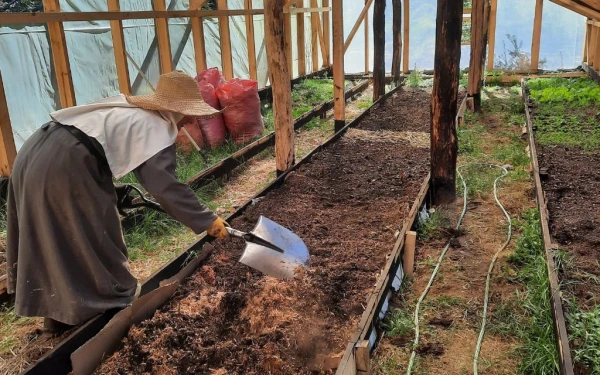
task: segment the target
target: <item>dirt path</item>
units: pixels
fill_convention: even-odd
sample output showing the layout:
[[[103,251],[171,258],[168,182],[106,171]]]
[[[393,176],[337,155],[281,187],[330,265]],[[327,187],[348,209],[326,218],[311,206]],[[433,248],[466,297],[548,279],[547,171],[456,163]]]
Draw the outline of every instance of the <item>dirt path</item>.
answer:
[[[506,239],[507,223],[502,212],[495,204],[492,193],[492,184],[499,171],[485,167],[470,167],[463,170],[469,193],[467,212],[459,233],[454,230],[463,205],[461,188],[455,204],[445,207],[437,207],[429,222],[420,226],[417,247],[415,278],[393,302],[390,314],[384,324],[387,334],[376,351],[374,374],[397,374],[406,372],[414,337],[413,315],[416,302],[428,283],[432,272],[445,245],[453,234],[457,237],[452,243],[435,281],[420,309],[421,338],[412,374],[428,374],[461,375],[473,373],[473,356],[481,324],[485,280],[491,259]],[[499,196],[510,216],[517,219],[535,203],[531,195],[531,183],[527,177],[528,159],[523,157],[526,143],[519,140],[521,123],[514,117],[512,123],[501,113],[508,108],[497,104],[484,106],[484,113],[478,116],[468,115],[459,136],[460,144],[459,165],[471,162],[487,162],[513,165],[514,169],[501,185]],[[479,374],[517,374],[519,364],[517,350],[521,344],[519,337],[512,330],[520,317],[519,313],[517,292],[522,292],[522,287],[511,279],[515,272],[507,259],[515,247],[517,233],[509,246],[501,255],[495,267],[491,285],[488,325],[479,362]],[[489,92],[490,100],[507,101],[511,96],[507,88]],[[515,150],[502,150],[503,145],[514,144]]]

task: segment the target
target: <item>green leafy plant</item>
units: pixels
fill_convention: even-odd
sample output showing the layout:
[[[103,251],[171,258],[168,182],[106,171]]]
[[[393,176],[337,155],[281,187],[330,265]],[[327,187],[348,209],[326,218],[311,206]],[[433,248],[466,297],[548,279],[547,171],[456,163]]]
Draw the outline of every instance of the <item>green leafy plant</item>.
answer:
[[[582,363],[590,369],[593,374],[600,374],[600,306],[595,306],[590,312],[585,312],[579,309],[575,303],[571,303],[569,310],[574,311],[568,315],[569,325],[571,333],[571,340],[574,344],[575,361]]]
[[[407,335],[412,333],[414,329],[414,324],[413,319],[411,313],[402,309],[396,309],[391,313],[390,317],[385,320],[382,325],[386,331],[388,336],[393,337],[399,337]]]

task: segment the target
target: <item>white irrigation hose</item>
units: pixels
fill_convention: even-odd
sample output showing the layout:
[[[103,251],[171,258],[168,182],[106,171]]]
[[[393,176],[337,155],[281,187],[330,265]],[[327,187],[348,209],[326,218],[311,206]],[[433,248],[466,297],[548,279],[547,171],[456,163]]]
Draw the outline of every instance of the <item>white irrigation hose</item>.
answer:
[[[415,339],[413,344],[413,348],[407,370],[407,375],[411,374],[412,369],[416,355],[416,349],[419,343],[420,334],[419,329],[419,315],[420,305],[428,293],[437,274],[443,260],[450,246],[450,240],[445,247],[441,254],[427,286],[417,302],[414,315],[415,335]],[[463,210],[457,223],[456,230],[458,230],[466,213],[467,195],[467,188],[464,179],[460,173],[459,169],[456,170],[461,180],[463,187]]]
[[[502,251],[507,247],[510,242],[512,233],[512,227],[511,218],[498,198],[497,189],[497,185],[500,179],[504,178],[509,173],[505,167],[493,164],[482,163],[479,165],[485,165],[491,167],[500,168],[504,173],[495,179],[494,184],[494,198],[497,204],[503,212],[508,222],[508,229],[506,241],[504,243],[495,254],[490,264],[486,279],[486,284],[484,300],[484,305],[481,329],[479,335],[476,347],[473,363],[474,375],[478,375],[478,362],[484,335],[488,308],[489,294],[491,275],[497,259]]]
[[[467,197],[467,187],[464,179],[460,171],[461,168],[473,165],[482,165],[502,169],[504,173],[495,179],[494,184],[494,197],[497,204],[501,209],[507,219],[509,225],[507,237],[506,241],[496,253],[493,258],[488,270],[484,300],[484,306],[482,326],[478,339],[474,359],[474,375],[478,375],[478,361],[484,336],[488,305],[490,280],[493,269],[499,255],[507,246],[510,241],[512,232],[512,226],[510,217],[498,198],[497,191],[497,185],[500,179],[504,178],[509,173],[505,167],[488,163],[471,163],[462,165],[457,168],[457,173],[461,180],[463,187],[463,209],[456,226],[457,231],[459,229],[466,213]],[[420,334],[419,329],[419,312],[421,303],[429,292],[445,256],[450,246],[450,242],[454,236],[446,245],[440,256],[437,264],[424,291],[416,304],[414,317],[415,331],[415,338],[412,351],[407,370],[407,375],[411,374],[416,354],[416,349],[419,343]]]

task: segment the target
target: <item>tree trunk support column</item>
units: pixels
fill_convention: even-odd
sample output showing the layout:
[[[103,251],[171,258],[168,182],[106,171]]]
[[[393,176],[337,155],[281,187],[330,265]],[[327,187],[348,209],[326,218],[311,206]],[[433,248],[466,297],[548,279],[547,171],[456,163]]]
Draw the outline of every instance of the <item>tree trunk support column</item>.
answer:
[[[393,12],[393,53],[391,74],[392,74],[394,85],[399,85],[401,71],[402,43],[402,5],[401,0],[392,0]]]
[[[456,175],[457,149],[456,118],[458,103],[459,72],[461,49],[461,43],[463,8],[463,0],[438,0],[436,31],[436,45],[434,67],[434,78],[431,107],[431,191],[432,203],[436,205],[449,203],[454,201],[456,197],[455,187]]]
[[[373,18],[374,50],[373,82],[373,101],[375,101],[385,94],[385,14],[386,0],[375,0]]]
[[[294,131],[292,113],[290,75],[288,61],[291,56],[286,55],[286,45],[284,25],[284,15],[283,11],[285,0],[264,0],[265,16],[265,35],[269,72],[273,96],[273,111],[275,126],[275,146],[277,175],[281,175],[295,163],[294,146]]]
[[[488,0],[473,0],[472,7],[471,48],[470,61],[470,65],[468,77],[468,96],[474,100],[468,102],[469,109],[473,111],[479,111],[481,107],[481,92],[483,77],[483,69],[485,62],[488,34],[488,22],[490,11]]]

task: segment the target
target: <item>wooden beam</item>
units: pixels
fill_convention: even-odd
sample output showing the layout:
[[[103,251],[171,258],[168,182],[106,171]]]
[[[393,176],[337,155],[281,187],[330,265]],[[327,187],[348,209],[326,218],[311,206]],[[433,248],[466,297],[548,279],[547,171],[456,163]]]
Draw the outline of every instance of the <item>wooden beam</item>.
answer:
[[[409,0],[403,0],[404,10],[404,21],[403,44],[403,70],[404,75],[409,73],[409,45],[410,23],[410,16],[409,11],[410,7]]]
[[[164,74],[173,71],[173,66],[170,43],[168,25],[168,20],[165,18],[155,18],[155,26],[159,53],[161,74]],[[158,11],[166,11],[166,0],[153,0],[154,9]]]
[[[593,9],[586,6],[570,0],[550,0],[553,2],[564,7],[565,8],[575,12],[586,17],[596,20],[600,20],[600,11],[597,9]]]
[[[457,148],[456,118],[458,106],[458,95],[461,45],[463,2],[438,0],[436,28],[436,44],[434,66],[434,78],[432,94],[431,111],[431,187],[432,204],[436,205],[449,203],[455,200],[456,196],[455,186],[456,174]]]
[[[344,53],[346,52],[354,37],[357,31],[364,19],[367,14],[370,7],[373,2],[373,0],[367,0],[367,1],[354,25],[349,34],[345,42],[344,43]]]
[[[498,0],[491,0],[489,27],[488,33],[489,37],[488,48],[488,57],[487,70],[490,71],[494,69],[495,40],[496,28],[497,10],[497,6]]]
[[[588,48],[591,35],[591,26],[589,23],[590,20],[588,18],[588,22],[586,22],[585,32],[583,45],[582,62],[587,62],[588,56]]]
[[[593,31],[593,36],[595,36],[592,41],[590,47],[590,49],[594,51],[594,55],[592,67],[596,70],[600,70],[600,27],[594,27],[595,31],[595,34]]]
[[[17,153],[15,145],[6,97],[1,72],[0,73],[0,144],[2,147],[0,150],[0,175],[7,177],[9,177],[11,172],[14,161]]]
[[[373,19],[374,51],[373,82],[373,101],[375,101],[385,94],[385,15],[386,0],[375,0]]]
[[[79,21],[120,20],[142,19],[165,18],[204,17],[237,16],[244,16],[249,14],[256,15],[264,14],[263,8],[253,10],[206,10],[156,11],[126,11],[118,12],[114,11],[100,12],[62,12],[58,11],[50,13],[46,12],[28,13],[0,13],[0,25],[21,24],[42,24],[50,22],[75,22]]]
[[[233,78],[233,65],[231,43],[230,35],[229,18],[228,16],[219,16],[219,32],[221,51],[221,57],[223,72],[224,77],[228,80]],[[227,0],[218,0],[217,5],[219,10],[227,10]]]
[[[245,21],[246,23],[246,36],[248,48],[248,59],[249,75],[252,80],[257,80],[257,64],[255,44],[254,25],[254,17],[251,15],[246,15]],[[245,9],[252,9],[252,0],[245,0]]]
[[[543,4],[543,0],[536,0],[535,14],[534,19],[533,31],[531,53],[531,65],[530,67],[532,72],[537,72],[539,67],[539,59],[541,36],[542,20]]]
[[[286,53],[288,56],[287,63],[288,61],[288,70],[290,75],[290,79],[294,77],[293,62],[293,53],[291,41],[292,41],[292,37],[291,14],[286,12],[284,15],[285,49]]]
[[[324,44],[326,48],[324,50],[325,52],[324,67],[328,67],[331,66],[331,55],[330,51],[331,47],[331,35],[330,16],[330,12],[323,12],[323,21],[322,26]],[[322,0],[322,5],[329,8],[330,0]]]
[[[481,90],[483,78],[483,67],[485,63],[487,40],[487,31],[486,26],[488,22],[486,20],[489,16],[489,8],[487,0],[473,0],[472,5],[472,15],[470,65],[468,77],[468,85],[467,90],[468,96],[472,98],[473,107],[471,109],[474,111],[479,111],[481,107]]]
[[[329,61],[329,50],[325,40],[323,28],[321,26],[321,21],[319,17],[318,17],[316,21],[317,25],[317,33],[320,45],[323,63],[322,66],[324,68],[329,67],[329,63],[326,61]]]
[[[283,12],[284,0],[265,0],[265,38],[270,79],[273,95],[273,113],[275,125],[275,139],[276,169],[279,176],[293,165],[295,161],[294,134],[294,125],[292,115],[292,105],[289,66],[287,61],[289,57],[285,50],[285,39],[284,20],[285,16]]]
[[[126,94],[131,94],[131,90],[127,59],[122,22],[119,20],[112,20],[110,23],[115,59],[120,92]],[[108,11],[119,11],[120,7],[119,0],[108,0]]]
[[[53,64],[55,72],[60,100],[61,108],[71,107],[76,105],[76,100],[75,93],[72,81],[71,72],[63,24],[59,22],[48,22],[47,26],[50,41]],[[59,0],[43,0],[44,13],[60,12]]]
[[[206,53],[204,35],[203,19],[198,17],[190,17],[190,20],[192,28],[192,32],[195,56],[196,72],[198,73],[203,71],[207,69],[206,58]],[[206,1],[207,0],[190,0],[190,10],[200,10]]]
[[[392,0],[393,14],[393,33],[392,37],[393,49],[392,65],[391,72],[395,85],[399,85],[401,70],[402,38],[402,7],[401,0]]]
[[[312,72],[315,72],[319,70],[318,58],[319,54],[319,34],[320,24],[319,22],[320,14],[312,12],[311,15],[311,42],[312,64]],[[316,0],[311,0],[311,7],[315,7],[318,5]]]
[[[333,32],[333,65],[334,117],[334,128],[336,132],[342,129],[345,125],[345,102],[344,91],[345,87],[344,56],[344,48],[343,6],[343,0],[334,0],[332,10]]]
[[[369,21],[368,12],[367,14],[364,18],[364,22],[363,25],[364,29],[365,49],[365,74],[369,74],[370,68],[370,44]],[[369,0],[365,0],[365,4],[369,2]]]
[[[284,13],[296,14],[301,13],[319,13],[327,11],[331,10],[330,9],[329,7],[310,7],[308,8],[299,7],[295,8],[291,8],[288,10],[284,9]]]
[[[301,76],[306,74],[306,48],[305,41],[305,22],[304,13],[296,13],[297,35],[297,40],[298,62],[298,74]],[[302,8],[304,0],[297,0],[297,6]]]
[[[598,38],[598,32],[599,28],[597,27],[592,26],[590,40],[588,50],[588,57],[587,64],[593,68],[596,63],[596,53],[597,51],[596,47]]]

